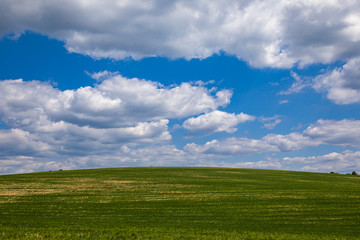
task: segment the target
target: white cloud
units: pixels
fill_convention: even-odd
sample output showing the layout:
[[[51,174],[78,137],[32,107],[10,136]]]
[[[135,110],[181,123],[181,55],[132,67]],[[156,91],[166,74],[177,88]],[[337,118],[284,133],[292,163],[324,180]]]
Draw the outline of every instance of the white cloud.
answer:
[[[201,157],[190,154],[178,149],[172,145],[160,145],[140,146],[142,147],[127,145],[117,146],[116,151],[104,151],[92,152],[90,154],[75,156],[77,155],[66,156],[59,154],[54,154],[50,157],[11,156],[7,157],[0,156],[0,174],[13,173],[21,173],[25,172],[44,171],[63,169],[83,169],[107,167],[152,166],[195,166],[200,162],[207,163]]]
[[[25,0],[14,1],[6,0],[0,2],[0,35],[12,33],[18,34],[26,30],[31,30],[65,41],[68,51],[89,55],[96,58],[110,58],[120,59],[128,57],[139,58],[150,56],[164,56],[172,58],[205,58],[222,50],[248,62],[253,66],[290,68],[295,64],[303,65],[321,62],[328,63],[338,60],[347,60],[360,54],[358,29],[360,2],[348,0],[305,1],[299,0],[289,2],[284,0],[250,1],[246,0],[206,1],[199,0],[195,1],[178,0],[165,2],[160,0],[142,1],[105,1],[97,2],[91,1],[71,0],[48,2],[37,0],[29,2]]]
[[[204,154],[198,154],[181,150],[172,145],[156,145],[137,147],[123,145],[115,152],[105,154],[101,153],[97,154],[96,153],[83,156],[71,156],[65,157],[62,155],[53,155],[51,159],[47,158],[22,156],[0,157],[0,174],[13,173],[18,173],[55,170],[64,169],[83,169],[109,167],[148,166],[191,166],[214,167],[259,168],[281,169],[281,164],[278,159],[266,158],[265,160],[253,162],[233,162],[219,161]]]
[[[50,159],[46,157],[39,157],[18,156],[0,157],[0,174],[13,173],[18,173],[64,169],[82,169],[106,167],[151,166],[191,166],[214,167],[241,168],[252,168],[294,170],[322,172],[328,172],[332,171],[344,173],[360,170],[360,152],[347,150],[340,153],[334,152],[321,156],[295,157],[285,157],[281,159],[267,156],[263,160],[253,161],[244,161],[240,159],[229,161],[222,159],[217,156],[191,151],[187,151],[181,150],[172,145],[154,145],[146,147],[134,147],[123,145],[117,151],[110,154],[92,154],[84,156],[75,156],[65,157],[60,155],[54,156]]]
[[[111,78],[111,77],[119,75],[119,73],[117,72],[112,72],[105,70],[104,71],[92,73],[90,73],[87,71],[85,71],[86,74],[97,81],[98,82],[100,82],[107,79]]]
[[[224,156],[222,157],[231,156],[241,156],[253,154],[257,154],[265,152],[273,152],[278,150],[277,147],[266,142],[260,140],[244,138],[228,138],[222,141],[218,140],[213,140],[208,142],[203,145],[198,145],[194,143],[188,144],[184,147],[184,151],[200,154],[205,154],[211,156]]]
[[[223,111],[216,110],[209,113],[206,113],[197,117],[193,117],[188,119],[183,123],[183,127],[188,130],[198,132],[196,131],[209,132],[220,132],[224,131],[229,133],[233,133],[238,130],[234,127],[239,124],[247,121],[251,121],[255,119],[255,117],[242,113],[238,114],[230,113],[223,112]]]
[[[196,143],[187,144],[184,148],[185,151],[192,152],[199,154],[206,154],[209,156],[217,156],[221,157],[232,156],[241,156],[273,152],[286,152],[298,150],[310,147],[318,146],[324,144],[329,145],[360,148],[360,120],[349,120],[345,119],[340,121],[330,120],[319,120],[314,124],[311,125],[301,133],[294,132],[287,135],[269,134],[260,139],[238,138],[228,138],[224,140],[212,140],[202,145],[194,144]]]
[[[182,118],[202,113],[206,111],[214,110],[221,106],[225,106],[230,103],[232,92],[228,90],[217,91],[214,97],[210,90],[204,87],[192,85],[189,83],[182,83],[181,85],[170,88],[167,88],[158,83],[134,78],[133,79],[129,79],[119,76],[115,76],[108,80],[102,82],[98,87],[99,91],[106,93],[108,96],[113,98],[119,96],[123,97],[122,111],[128,111],[127,115],[120,112],[118,118],[124,115],[128,118],[132,117],[138,119],[145,119],[178,118]]]
[[[322,144],[318,141],[316,141],[299,133],[291,133],[287,135],[283,135],[269,134],[265,136],[261,139],[262,142],[267,143],[276,147],[277,151],[287,152],[302,149],[307,147],[316,146]]]
[[[317,92],[326,93],[326,97],[330,100],[337,104],[343,104],[341,105],[349,104],[360,103],[360,71],[358,66],[360,65],[360,57],[356,57],[351,59],[346,63],[342,66],[331,70],[325,70],[325,72],[315,77],[303,77],[298,75],[292,71],[291,75],[295,80],[291,87],[288,89],[279,93],[285,95],[289,94],[298,93],[303,89],[309,87],[314,88]]]
[[[289,100],[281,100],[280,99],[279,104],[284,104],[289,103]]]
[[[338,68],[320,75],[315,78],[313,84],[313,88],[320,92],[327,92],[327,98],[331,100],[337,104],[345,104],[360,103],[360,71],[359,67],[360,63],[360,57],[354,58],[349,61],[341,67]]]
[[[74,90],[61,91],[46,83],[38,81],[6,80],[0,82],[0,115],[3,122],[12,129],[8,130],[0,130],[0,155],[4,157],[9,156],[47,157],[55,159],[62,155],[65,159],[73,156],[100,155],[110,155],[117,152],[120,147],[127,144],[137,145],[170,141],[171,136],[168,130],[169,119],[183,118],[213,110],[221,106],[225,106],[230,102],[231,92],[227,90],[215,91],[188,83],[183,83],[178,86],[166,87],[156,82],[134,78],[130,79],[114,74],[105,73],[96,75],[102,78],[107,77],[94,87],[84,87]]]
[[[296,73],[292,71],[291,72],[291,77],[295,80],[291,87],[285,91],[281,91],[279,94],[287,95],[290,94],[297,93],[301,92],[301,90],[312,85],[311,80],[310,78],[305,78],[301,77]]]
[[[75,90],[61,91],[44,82],[15,80],[0,81],[0,115],[3,122],[13,129],[0,130],[0,172],[5,173],[47,170],[59,168],[67,169],[118,166],[171,165],[210,166],[212,160],[266,153],[294,151],[323,144],[336,146],[360,148],[360,120],[319,120],[301,132],[293,132],[286,135],[269,134],[259,139],[239,138],[230,138],[210,141],[202,145],[193,143],[187,144],[182,150],[167,144],[171,137],[168,128],[168,119],[177,118],[181,119],[206,112],[187,124],[194,129],[202,129],[203,125],[207,131],[226,131],[231,132],[236,125],[244,121],[253,120],[251,116],[244,114],[231,114],[215,110],[229,103],[231,95],[229,90],[214,91],[204,87],[185,83],[178,86],[166,87],[156,82],[138,79],[128,79],[119,75],[103,74],[109,78],[103,79],[94,87],[86,87]],[[269,160],[254,162],[239,162],[232,165],[239,167],[256,167],[283,168],[285,161]],[[316,168],[316,163],[310,163],[305,166]],[[217,166],[231,166],[224,161]]]
[[[47,144],[38,140],[33,136],[32,136],[27,132],[20,129],[11,129],[9,130],[0,130],[0,156],[30,155],[37,156],[41,155],[46,151],[50,150],[50,146]]]
[[[45,156],[51,158],[58,155],[63,155],[65,158],[70,156],[98,154],[116,152],[118,148],[124,144],[156,143],[170,140],[171,136],[168,131],[168,120],[160,120],[162,121],[139,123],[132,127],[112,128],[93,128],[86,126],[79,126],[61,121],[59,122],[53,122],[47,121],[46,125],[42,122],[43,125],[34,126],[26,131],[20,129],[0,130],[0,148],[2,156]]]
[[[259,161],[235,161],[227,162],[227,158],[240,157],[258,154],[295,151],[324,144],[329,145],[360,148],[360,121],[352,120],[319,120],[300,133],[293,132],[287,135],[269,134],[260,139],[238,138],[229,138],[222,140],[214,140],[201,145],[193,143],[187,144],[182,150],[172,145],[162,144],[158,145],[159,139],[150,145],[134,144],[139,141],[146,142],[146,137],[153,139],[151,128],[155,134],[163,132],[165,140],[167,136],[167,121],[153,122],[143,130],[142,125],[128,128],[91,130],[70,124],[58,123],[56,135],[53,130],[47,132],[29,133],[23,130],[4,130],[0,131],[1,162],[0,173],[8,173],[64,169],[124,166],[205,166],[285,169],[330,172],[328,171],[347,172],[354,170],[359,170],[360,153],[347,150],[341,153],[332,153],[322,156],[298,157],[278,159],[269,157]],[[126,134],[130,135],[134,138],[133,143]],[[136,136],[137,132],[141,136]]]
[[[282,163],[286,165],[296,164],[299,165],[305,165],[299,169],[305,171],[328,172],[332,171],[341,172],[347,172],[349,173],[355,170],[358,171],[360,170],[360,152],[358,151],[354,152],[354,151],[347,150],[341,153],[334,152],[321,156],[296,157],[291,158],[287,157],[283,158]]]
[[[308,137],[314,141],[318,141],[323,144],[327,144],[341,146],[350,146],[360,148],[360,120],[353,120],[345,119],[340,121],[330,120],[319,120],[314,124],[310,125],[307,129],[305,129],[302,135]]]
[[[260,116],[259,121],[264,124],[264,127],[270,130],[275,128],[276,126],[282,122],[282,119],[281,121],[280,116],[276,115],[273,117],[261,117]]]
[[[73,162],[64,159],[58,160],[52,160],[32,157],[24,156],[14,156],[9,159],[0,159],[0,174],[11,174],[22,173],[37,172],[55,170],[64,169],[62,170],[67,170],[79,168],[79,165]]]
[[[116,74],[103,81],[94,87],[83,87],[76,90],[59,91],[47,83],[36,81],[8,80],[0,82],[1,107],[0,113],[5,123],[12,126],[25,128],[27,126],[40,125],[42,121],[48,121],[57,122],[62,121],[81,126],[88,126],[96,128],[110,128],[133,125],[139,122],[154,121],[171,118],[183,118],[209,111],[228,104],[232,94],[229,90],[222,90],[215,93],[204,87],[196,86],[186,83],[170,88],[164,87],[159,83],[135,78],[129,79]]]
[[[277,159],[275,159],[268,157],[264,159],[265,160],[250,162],[227,162],[223,161],[219,162],[215,161],[209,161],[206,163],[203,162],[201,163],[206,165],[204,166],[212,167],[216,167],[235,168],[248,168],[267,169],[282,169],[282,162]]]

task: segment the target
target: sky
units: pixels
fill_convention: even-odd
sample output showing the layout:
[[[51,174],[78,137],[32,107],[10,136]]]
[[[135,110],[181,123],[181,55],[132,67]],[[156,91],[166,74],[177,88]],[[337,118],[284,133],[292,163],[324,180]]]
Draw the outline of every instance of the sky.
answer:
[[[45,1],[39,0],[1,0],[0,5],[0,174],[9,174],[57,170],[117,167],[158,166],[192,166],[276,169],[302,171],[347,173],[360,170],[360,2],[353,0],[222,0],[182,0],[106,0],[102,1],[84,0]]]

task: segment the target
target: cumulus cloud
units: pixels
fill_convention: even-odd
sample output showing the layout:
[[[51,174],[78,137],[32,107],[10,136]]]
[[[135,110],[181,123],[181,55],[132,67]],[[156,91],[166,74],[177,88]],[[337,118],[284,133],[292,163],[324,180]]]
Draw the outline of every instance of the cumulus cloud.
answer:
[[[360,103],[360,68],[359,70],[360,62],[360,58],[353,58],[342,66],[331,71],[325,73],[318,76],[314,79],[313,88],[320,92],[326,92],[327,98],[336,103],[337,104],[345,104]]]
[[[229,104],[232,93],[230,90],[221,90],[213,94],[210,90],[204,87],[190,84],[185,82],[178,86],[167,88],[158,83],[134,78],[130,79],[125,78],[118,75],[108,80],[102,82],[97,88],[100,91],[106,93],[111,99],[121,95],[124,100],[121,105],[121,109],[117,117],[121,117],[125,115],[128,119],[134,118],[147,120],[167,118],[175,118],[179,119],[202,113],[206,111],[214,110],[221,106],[223,107]],[[127,112],[127,114],[122,114],[121,110]]]
[[[34,125],[38,125],[47,120],[55,122],[62,121],[81,126],[88,126],[96,128],[110,128],[133,125],[139,122],[152,121],[158,121],[162,119],[177,118],[183,118],[209,111],[228,104],[232,94],[230,90],[222,90],[215,93],[204,87],[183,83],[181,85],[168,88],[156,82],[134,78],[130,79],[117,75],[109,78],[94,87],[83,87],[76,90],[59,91],[47,83],[36,81],[8,80],[0,82],[1,106],[0,113],[5,123],[14,127],[20,126],[24,127]]]
[[[276,147],[277,151],[286,152],[293,151],[301,149],[308,147],[320,145],[321,143],[303,135],[299,133],[291,133],[287,135],[285,135],[269,134],[262,138],[261,141]]]
[[[194,143],[187,144],[184,148],[185,151],[190,152],[207,154],[211,156],[215,155],[224,156],[241,156],[253,154],[258,154],[264,152],[271,152],[279,150],[274,146],[270,144],[260,140],[244,138],[228,138],[222,141],[218,140],[213,140],[208,142],[203,145],[198,145]]]
[[[319,120],[314,124],[312,124],[301,133],[294,132],[287,135],[269,134],[260,139],[238,138],[228,138],[224,140],[212,140],[202,145],[194,144],[196,143],[187,144],[184,148],[184,150],[190,152],[207,154],[210,156],[243,156],[253,154],[258,154],[270,152],[286,152],[298,150],[310,147],[318,146],[323,144],[347,147],[353,147],[360,148],[360,120],[349,120],[345,119],[340,121],[330,120]]]
[[[310,87],[321,93],[326,93],[326,97],[330,100],[337,104],[343,105],[348,104],[360,103],[360,71],[358,66],[360,65],[360,58],[356,57],[349,60],[348,62],[341,66],[331,70],[323,70],[323,73],[315,77],[304,77],[299,75],[292,71],[291,75],[295,81],[289,89],[280,92],[279,94],[283,94],[285,95],[289,94],[298,93],[305,88]]]
[[[104,73],[97,73],[96,77],[106,78],[93,87],[84,87],[74,90],[59,91],[48,83],[38,81],[8,80],[0,81],[0,114],[2,121],[11,129],[7,130],[0,130],[0,155],[4,157],[9,156],[49,157],[56,156],[68,156],[103,155],[116,153],[121,146],[128,144],[143,144],[165,142],[170,140],[171,136],[168,130],[169,119],[183,118],[209,111],[228,104],[232,93],[227,90],[216,91],[187,83],[183,83],[179,86],[167,87],[156,82],[134,78],[129,79],[117,74]]]
[[[49,150],[50,150],[50,146],[47,144],[38,140],[33,136],[32,136],[27,132],[20,129],[12,129],[10,130],[0,130],[0,157],[7,156],[25,155],[32,156],[30,155],[38,156]]]
[[[231,156],[236,156],[241,157],[247,155],[251,155],[264,153],[271,152],[276,152],[280,151],[285,152],[297,150],[307,147],[311,146],[315,146],[320,145],[312,141],[307,137],[305,137],[298,133],[292,133],[288,135],[281,135],[271,134],[267,135],[260,139],[238,138],[228,138],[224,140],[213,140],[208,142],[203,145],[198,145],[194,143],[188,144],[184,147],[184,151],[207,154],[210,156],[218,156],[222,157]]]
[[[360,148],[360,120],[319,120],[301,132],[293,132],[286,135],[269,134],[259,139],[241,138],[230,138],[210,141],[202,145],[194,143],[187,144],[182,150],[167,143],[172,138],[168,130],[169,119],[180,119],[203,114],[186,120],[182,126],[194,131],[220,131],[233,132],[237,124],[255,119],[253,117],[242,113],[237,115],[215,110],[228,104],[232,93],[227,90],[214,91],[202,86],[185,83],[178,86],[166,87],[156,82],[134,78],[129,79],[117,74],[97,74],[103,79],[93,87],[85,87],[74,90],[59,91],[48,83],[36,81],[8,80],[0,81],[0,115],[3,121],[10,129],[0,130],[0,157],[1,165],[0,172],[5,173],[49,170],[60,168],[64,169],[119,166],[169,165],[210,166],[215,162],[210,160],[268,153],[294,151],[323,144],[336,146]],[[233,163],[235,167],[256,167],[283,168],[284,163],[296,160],[284,159],[283,161],[266,159],[262,161]],[[309,158],[302,161],[310,169],[321,169],[315,164],[322,160]],[[225,162],[217,162],[222,166],[231,166]]]
[[[299,169],[305,171],[327,172],[331,171],[346,172],[351,172],[355,170],[360,170],[360,151],[353,151],[347,150],[341,153],[333,152],[325,155],[319,156],[297,157],[290,158],[286,157],[282,159],[282,163],[286,165],[294,164],[299,165],[304,165]]]
[[[124,135],[124,129],[118,129],[120,135],[116,132],[110,133],[117,129],[101,129],[109,132],[95,132],[91,133],[84,131],[85,136],[80,134],[82,129],[77,129],[78,132],[67,132],[54,136],[52,132],[32,134],[22,130],[1,130],[0,135],[1,150],[0,161],[0,173],[7,173],[41,171],[63,169],[75,169],[100,167],[149,166],[180,166],[244,167],[255,168],[286,169],[310,171],[334,171],[343,172],[359,169],[360,152],[347,150],[341,153],[332,153],[322,156],[298,157],[286,157],[281,159],[269,157],[259,161],[245,161],[241,160],[228,162],[226,158],[231,158],[262,154],[272,154],[278,152],[286,152],[299,150],[324,144],[338,146],[360,148],[360,121],[354,120],[319,120],[300,133],[295,132],[285,135],[269,134],[260,139],[238,138],[229,138],[222,140],[214,140],[201,145],[193,143],[187,144],[182,150],[172,145],[155,143],[150,145],[133,144],[128,138],[120,144],[117,138]],[[166,128],[166,121],[153,124]],[[147,137],[141,137],[143,142]]]
[[[236,168],[248,168],[269,169],[282,169],[282,164],[280,160],[278,159],[274,159],[270,157],[267,157],[263,160],[251,162],[246,161],[230,162],[221,161],[219,162],[213,161],[209,161],[206,163],[202,163],[206,165],[205,166],[211,167],[215,167]]]
[[[13,156],[10,158],[5,158],[0,159],[0,174],[13,174],[45,171],[54,170],[58,170],[60,169],[67,170],[79,168],[79,165],[74,162],[62,159],[54,160],[55,159],[50,160],[47,158],[43,158],[24,156]]]
[[[247,161],[243,159],[228,161],[217,156],[198,152],[181,150],[172,145],[156,145],[141,147],[137,147],[122,145],[117,151],[110,154],[92,154],[84,156],[72,156],[65,158],[61,155],[52,155],[51,159],[39,156],[11,156],[5,157],[1,156],[0,161],[0,174],[13,173],[21,173],[39,171],[45,171],[63,169],[80,169],[106,167],[151,166],[191,166],[214,167],[241,168],[283,169],[294,170],[322,172],[328,172],[332,171],[344,173],[353,171],[354,170],[359,171],[360,167],[360,152],[347,150],[340,153],[334,152],[321,156],[295,157],[285,157],[281,159],[267,156],[262,160],[254,161]]]
[[[353,120],[345,119],[340,121],[330,120],[319,120],[314,124],[310,125],[307,129],[305,129],[302,135],[305,137],[309,137],[313,141],[317,141],[323,144],[327,144],[341,146],[350,146],[360,148],[360,120]]]
[[[341,1],[308,1],[298,0],[289,2],[284,0],[250,1],[245,0],[241,1],[232,0],[220,1],[187,1],[183,0],[171,1],[154,0],[148,1],[103,1],[99,2],[74,0],[47,2],[37,0],[30,2],[23,0],[16,1],[6,0],[0,2],[0,35],[12,34],[18,35],[27,30],[38,32],[63,41],[68,51],[89,55],[95,58],[109,58],[122,59],[130,56],[136,59],[151,56],[164,56],[172,58],[205,58],[221,51],[233,54],[256,67],[271,67],[290,68],[296,64],[300,66],[315,63],[328,63],[338,60],[346,60],[360,55],[359,40],[359,16],[360,2],[351,0]]]
[[[27,156],[7,156],[9,157],[0,156],[0,174],[13,173],[19,173],[39,171],[45,171],[63,169],[82,169],[108,167],[151,166],[196,166],[201,162],[205,167],[207,162],[203,157],[188,153],[181,150],[172,145],[155,145],[157,144],[148,146],[116,145],[117,149],[112,151],[107,151],[91,152],[91,154],[65,156],[61,154],[52,153],[51,157]]]
[[[56,123],[48,121],[44,125],[29,127],[28,131],[17,129],[4,130],[0,131],[0,149],[3,150],[0,155],[5,156],[35,156],[52,157],[58,155],[63,155],[64,157],[81,155],[107,153],[116,152],[119,147],[123,144],[128,144],[153,143],[170,140],[171,136],[168,131],[167,120],[145,123],[139,123],[132,127],[112,128],[93,128],[86,126],[79,126],[61,121]]]
[[[61,155],[52,155],[51,159],[42,157],[17,156],[5,157],[0,157],[0,174],[13,173],[21,173],[39,171],[44,171],[64,169],[82,169],[108,167],[148,166],[191,166],[214,167],[256,168],[281,169],[281,164],[279,160],[267,157],[266,159],[254,162],[246,162],[238,161],[232,162],[220,161],[216,158],[209,158],[209,155],[205,154],[190,152],[179,149],[173,145],[160,145],[144,146],[140,147],[123,145],[117,151],[110,154],[92,154],[81,156],[70,156],[65,158]]]
[[[242,113],[238,114],[230,113],[223,112],[223,111],[216,110],[209,113],[206,113],[197,117],[193,117],[188,119],[183,123],[183,127],[188,130],[196,132],[200,131],[203,132],[220,132],[224,131],[230,133],[234,133],[238,129],[234,127],[241,123],[248,121],[254,120],[256,117]]]

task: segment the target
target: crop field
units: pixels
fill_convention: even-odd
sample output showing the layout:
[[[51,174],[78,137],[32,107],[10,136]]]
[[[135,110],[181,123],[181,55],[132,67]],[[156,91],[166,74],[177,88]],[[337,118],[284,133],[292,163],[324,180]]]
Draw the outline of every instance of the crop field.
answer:
[[[349,175],[244,169],[200,168],[149,168],[123,168],[48,172],[38,173],[0,176],[0,239],[285,239],[360,239],[360,177]]]

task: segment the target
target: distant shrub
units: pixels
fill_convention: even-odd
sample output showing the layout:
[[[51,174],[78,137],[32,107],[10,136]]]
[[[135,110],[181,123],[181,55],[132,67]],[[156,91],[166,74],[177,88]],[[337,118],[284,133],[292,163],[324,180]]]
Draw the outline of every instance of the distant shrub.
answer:
[[[59,171],[63,171],[63,169],[59,169]]]
[[[331,170],[330,174],[334,174],[333,170],[332,172]]]
[[[354,171],[353,170],[352,175],[358,175],[356,171]]]

